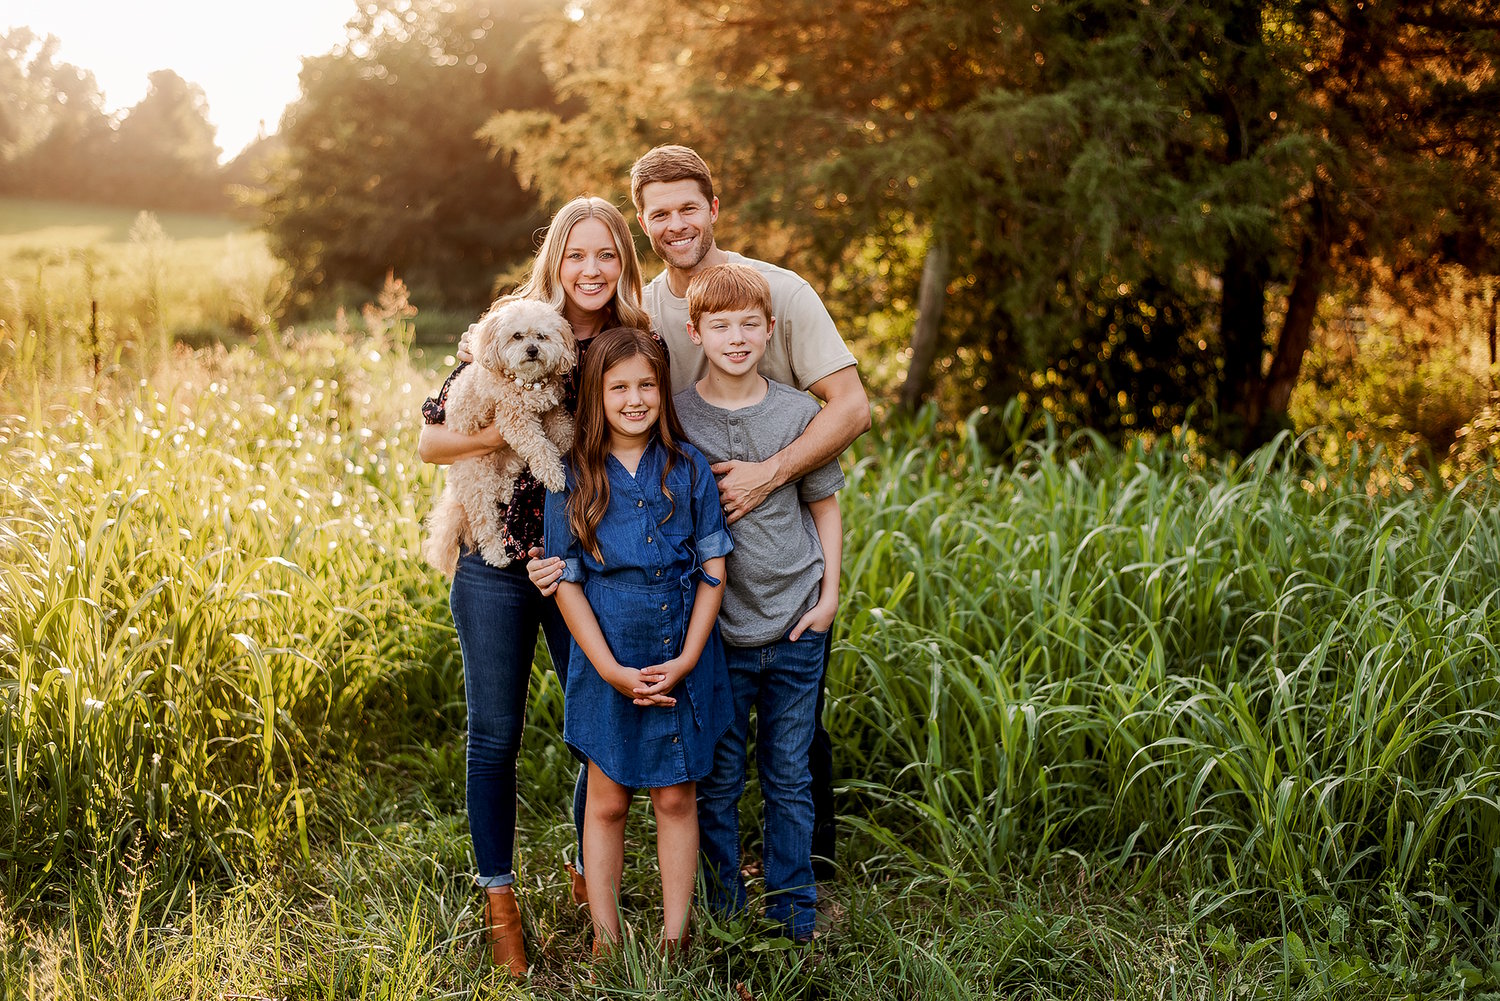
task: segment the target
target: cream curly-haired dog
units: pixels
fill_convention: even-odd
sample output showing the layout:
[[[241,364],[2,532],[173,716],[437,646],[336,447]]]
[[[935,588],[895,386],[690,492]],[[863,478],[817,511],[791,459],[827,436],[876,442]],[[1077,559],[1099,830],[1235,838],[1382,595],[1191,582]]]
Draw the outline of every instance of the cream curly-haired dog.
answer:
[[[529,466],[534,477],[551,491],[565,488],[563,456],[571,446],[575,425],[563,405],[564,377],[576,365],[577,347],[570,325],[550,304],[524,299],[501,303],[485,315],[471,331],[469,348],[475,360],[456,377],[447,396],[445,424],[451,430],[470,435],[496,423],[505,442],[490,455],[456,461],[449,467],[444,492],[428,520],[429,536],[422,548],[427,561],[448,576],[454,575],[461,545],[477,546],[486,562],[500,568],[511,562],[503,546],[504,507],[511,500],[517,475]]]

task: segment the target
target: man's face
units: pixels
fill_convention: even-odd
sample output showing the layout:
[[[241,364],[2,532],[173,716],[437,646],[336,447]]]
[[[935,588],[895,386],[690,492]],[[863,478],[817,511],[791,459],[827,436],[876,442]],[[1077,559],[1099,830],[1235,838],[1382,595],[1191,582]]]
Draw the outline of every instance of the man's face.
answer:
[[[695,180],[685,179],[677,181],[648,183],[641,190],[642,207],[638,219],[656,254],[671,268],[690,272],[699,265],[713,246],[713,226],[718,214],[718,199],[707,200]]]

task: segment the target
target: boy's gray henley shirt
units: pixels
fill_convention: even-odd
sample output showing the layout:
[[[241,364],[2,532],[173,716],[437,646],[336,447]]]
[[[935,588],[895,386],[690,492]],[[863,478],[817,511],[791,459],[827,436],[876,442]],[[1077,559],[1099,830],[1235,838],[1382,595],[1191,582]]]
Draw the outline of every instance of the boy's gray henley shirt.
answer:
[[[830,496],[844,486],[844,476],[836,459],[773,492],[762,504],[728,527],[735,545],[727,560],[727,580],[719,620],[724,642],[736,646],[760,646],[780,641],[817,600],[824,571],[821,545],[807,504]],[[756,404],[730,411],[706,403],[693,385],[673,398],[689,441],[713,463],[732,460],[759,462],[769,458],[801,435],[821,407],[809,395],[768,379],[766,397]]]

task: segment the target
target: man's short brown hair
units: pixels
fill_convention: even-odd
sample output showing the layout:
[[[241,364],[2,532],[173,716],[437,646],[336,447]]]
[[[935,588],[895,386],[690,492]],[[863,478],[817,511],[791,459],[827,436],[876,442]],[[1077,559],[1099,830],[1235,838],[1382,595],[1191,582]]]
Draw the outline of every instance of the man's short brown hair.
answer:
[[[692,278],[686,292],[690,321],[697,327],[703,314],[752,309],[759,309],[770,323],[772,318],[771,291],[767,280],[755,268],[742,264],[730,263],[712,267],[699,273]]]
[[[634,163],[630,171],[632,200],[638,212],[643,210],[642,191],[645,185],[650,183],[689,180],[695,181],[710,205],[714,198],[713,182],[708,166],[696,152],[682,145],[662,145],[649,150]]]

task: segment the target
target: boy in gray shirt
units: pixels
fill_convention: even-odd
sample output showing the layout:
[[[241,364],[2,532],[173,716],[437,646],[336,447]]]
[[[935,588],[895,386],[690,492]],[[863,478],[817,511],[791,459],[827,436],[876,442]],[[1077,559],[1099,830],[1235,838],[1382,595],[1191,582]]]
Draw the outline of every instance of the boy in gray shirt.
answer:
[[[811,939],[816,923],[816,887],[811,862],[813,807],[808,758],[824,667],[825,639],[837,609],[842,540],[836,493],[845,482],[836,460],[780,487],[730,528],[736,544],[726,569],[726,589],[718,621],[726,647],[734,704],[732,724],[716,746],[713,773],[698,784],[699,829],[710,907],[729,914],[744,909],[747,897],[740,873],[739,802],[744,786],[750,710],[757,714],[757,768],[764,798],[766,914],[798,942]],[[800,436],[820,408],[810,396],[760,376],[759,363],[774,335],[770,286],[757,270],[739,264],[725,264],[695,275],[687,291],[691,340],[703,348],[704,376],[673,399],[690,440],[711,462],[764,460]]]

